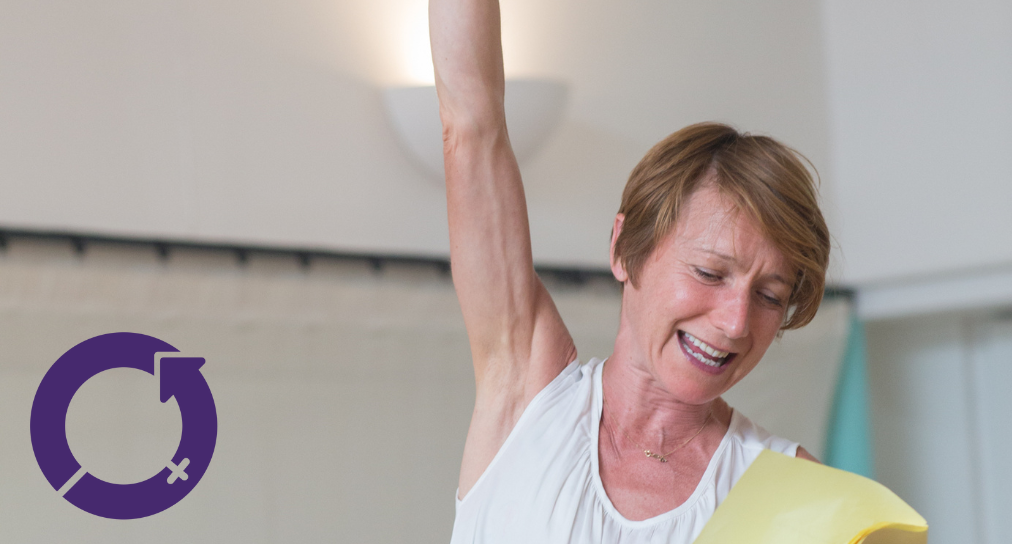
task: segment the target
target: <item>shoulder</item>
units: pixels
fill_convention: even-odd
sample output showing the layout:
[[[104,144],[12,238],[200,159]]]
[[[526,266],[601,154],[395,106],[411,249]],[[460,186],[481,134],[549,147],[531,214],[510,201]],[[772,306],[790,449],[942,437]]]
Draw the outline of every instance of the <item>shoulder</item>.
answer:
[[[738,428],[737,436],[745,445],[763,449],[769,449],[776,452],[819,463],[821,462],[798,443],[771,433],[736,410]]]
[[[798,456],[803,450],[797,442],[775,435],[750,419],[735,408],[733,414],[730,431],[734,439],[740,443],[744,448],[758,450],[767,449],[793,457]]]
[[[592,385],[590,375],[593,367],[589,363],[585,366],[575,359],[529,400],[520,405],[499,399],[501,405],[483,405],[482,399],[477,399],[467,439],[463,448],[463,458],[460,464],[460,477],[457,483],[459,496],[466,496],[472,488],[506,451],[514,451],[508,456],[517,456],[516,450],[530,449],[529,445],[523,446],[532,437],[565,437],[571,435],[572,427],[576,426],[580,416],[586,412],[585,405],[591,395]]]

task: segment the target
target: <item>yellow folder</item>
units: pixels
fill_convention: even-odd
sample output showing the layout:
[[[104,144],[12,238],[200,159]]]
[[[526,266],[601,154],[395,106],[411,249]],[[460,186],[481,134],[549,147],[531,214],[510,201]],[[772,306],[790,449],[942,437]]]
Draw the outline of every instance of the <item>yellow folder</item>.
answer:
[[[765,450],[745,472],[696,539],[696,544],[927,544],[927,524],[923,517],[887,488],[872,480],[844,471]]]

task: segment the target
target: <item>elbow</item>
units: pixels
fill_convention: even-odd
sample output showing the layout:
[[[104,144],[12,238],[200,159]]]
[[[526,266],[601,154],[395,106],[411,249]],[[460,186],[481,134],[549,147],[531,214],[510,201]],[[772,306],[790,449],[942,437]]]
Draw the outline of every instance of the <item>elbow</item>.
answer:
[[[452,116],[442,116],[442,135],[444,159],[449,160],[463,156],[474,157],[482,155],[482,149],[488,150],[493,149],[504,142],[508,142],[505,121],[489,115],[454,115]]]
[[[813,462],[821,464],[819,460],[802,447],[799,445],[796,453],[796,457],[801,459],[805,459]]]
[[[437,77],[437,88],[439,100],[439,114],[442,125],[444,143],[460,141],[480,141],[491,135],[496,134],[505,130],[505,114],[502,96],[476,90],[472,92],[454,92],[441,84]]]
[[[500,107],[497,112],[494,107],[458,109],[446,107],[440,103],[440,117],[442,125],[442,133],[444,145],[464,141],[482,141],[505,130],[505,116]]]

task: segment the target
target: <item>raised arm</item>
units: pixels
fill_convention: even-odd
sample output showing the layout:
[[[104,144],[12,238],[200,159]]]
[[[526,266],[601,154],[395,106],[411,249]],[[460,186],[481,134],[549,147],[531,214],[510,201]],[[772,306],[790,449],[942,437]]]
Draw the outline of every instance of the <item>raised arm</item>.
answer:
[[[453,280],[468,332],[477,383],[476,404],[465,448],[460,480],[460,496],[466,493],[491,461],[529,401],[576,356],[576,349],[554,305],[533,269],[526,205],[518,166],[508,139],[503,103],[504,87],[498,0],[429,0],[430,32],[442,123]]]

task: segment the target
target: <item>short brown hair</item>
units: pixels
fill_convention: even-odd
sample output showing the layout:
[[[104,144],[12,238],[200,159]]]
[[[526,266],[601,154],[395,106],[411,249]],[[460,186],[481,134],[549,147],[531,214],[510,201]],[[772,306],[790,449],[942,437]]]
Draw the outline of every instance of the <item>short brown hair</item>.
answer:
[[[615,245],[615,258],[620,260],[635,287],[641,268],[656,246],[676,222],[678,213],[691,194],[705,183],[712,183],[759,223],[763,233],[798,270],[782,329],[798,329],[812,320],[822,300],[830,249],[830,235],[818,205],[816,185],[803,161],[810,163],[800,153],[768,137],[740,133],[732,127],[717,123],[699,123],[679,130],[655,145],[633,170],[624,191],[619,212],[624,214],[624,221]]]

